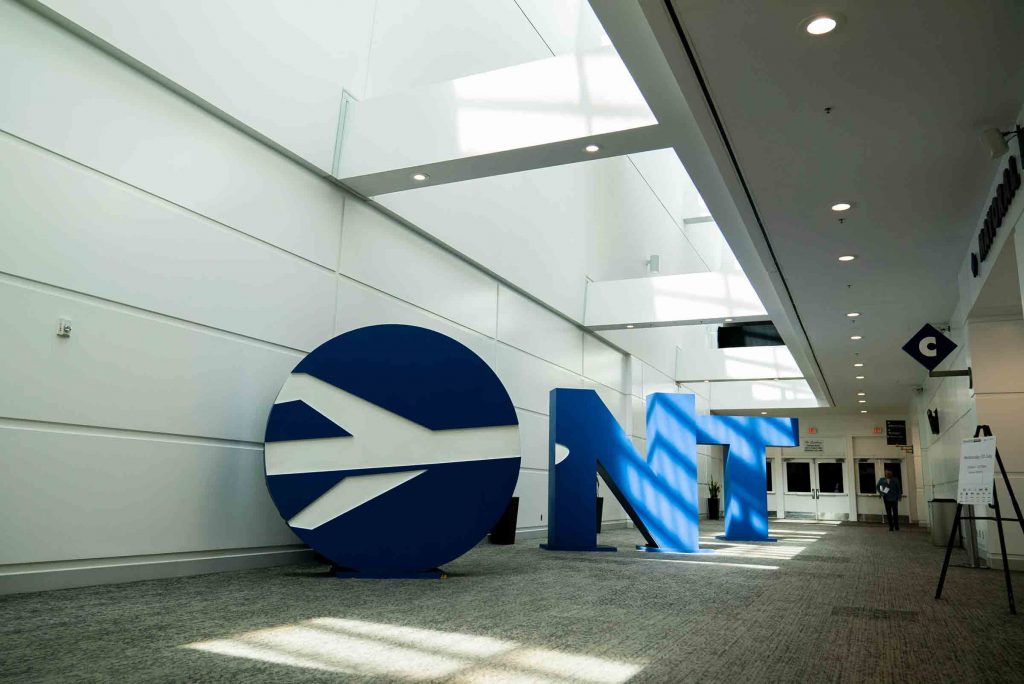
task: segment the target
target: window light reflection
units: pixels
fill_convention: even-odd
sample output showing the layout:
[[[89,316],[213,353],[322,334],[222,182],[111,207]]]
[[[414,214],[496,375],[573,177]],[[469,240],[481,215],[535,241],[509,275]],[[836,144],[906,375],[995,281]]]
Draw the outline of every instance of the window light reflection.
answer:
[[[466,683],[488,681],[558,682],[567,680],[607,684],[625,682],[641,671],[642,665],[583,654],[577,654],[523,645],[517,642],[483,636],[358,620],[323,617],[297,623],[248,632],[225,638],[190,643],[182,647],[193,650],[293,667],[349,674],[387,677],[410,681],[424,681],[444,678]]]

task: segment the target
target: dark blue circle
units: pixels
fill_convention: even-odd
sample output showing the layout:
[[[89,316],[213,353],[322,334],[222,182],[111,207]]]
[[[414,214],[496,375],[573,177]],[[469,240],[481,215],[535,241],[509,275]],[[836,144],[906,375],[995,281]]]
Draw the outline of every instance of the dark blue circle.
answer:
[[[441,463],[353,469],[340,462],[337,470],[267,475],[269,493],[285,520],[289,520],[347,477],[422,469],[426,471],[314,529],[291,528],[309,546],[341,567],[374,574],[393,574],[430,569],[453,560],[479,542],[502,514],[515,488],[520,465],[520,457],[469,460]],[[376,325],[341,334],[313,350],[294,368],[293,374],[307,374],[430,430],[476,430],[519,424],[510,397],[494,371],[470,349],[450,337],[424,328],[404,325]],[[352,434],[348,425],[333,422],[300,400],[276,403],[269,416],[265,438],[269,449],[276,442],[299,442],[336,438],[372,441],[374,434]]]

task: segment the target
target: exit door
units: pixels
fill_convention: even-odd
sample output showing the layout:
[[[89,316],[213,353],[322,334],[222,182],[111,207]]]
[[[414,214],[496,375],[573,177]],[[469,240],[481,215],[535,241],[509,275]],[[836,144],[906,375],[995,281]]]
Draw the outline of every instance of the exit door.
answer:
[[[784,459],[784,501],[786,517],[835,520],[849,518],[849,495],[846,484],[845,460],[840,459]]]

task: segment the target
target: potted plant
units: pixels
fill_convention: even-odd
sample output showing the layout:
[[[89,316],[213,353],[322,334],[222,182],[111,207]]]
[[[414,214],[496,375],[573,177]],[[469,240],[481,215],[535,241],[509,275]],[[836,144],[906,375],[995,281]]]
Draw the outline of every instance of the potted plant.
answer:
[[[719,520],[720,503],[719,496],[721,486],[713,477],[709,479],[708,488],[709,497],[707,501],[708,519],[713,520]]]

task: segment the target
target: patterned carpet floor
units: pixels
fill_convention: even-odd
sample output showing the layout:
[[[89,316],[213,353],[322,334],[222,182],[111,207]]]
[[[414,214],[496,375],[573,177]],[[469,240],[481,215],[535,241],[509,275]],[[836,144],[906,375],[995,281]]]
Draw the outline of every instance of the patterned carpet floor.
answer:
[[[341,580],[328,576],[323,565],[296,566],[0,597],[0,682],[589,682],[1020,682],[1024,681],[1024,617],[1009,616],[1001,572],[953,567],[941,602],[932,599],[943,550],[931,545],[926,531],[913,528],[890,534],[883,526],[772,521],[778,544],[723,544],[713,539],[721,525],[702,522],[702,538],[717,553],[695,557],[639,553],[631,549],[642,540],[635,530],[618,530],[602,535],[602,543],[619,545],[619,553],[564,553],[541,551],[533,540],[506,547],[483,544],[449,565],[448,580]],[[1024,576],[1014,574],[1019,598],[1024,602]]]

